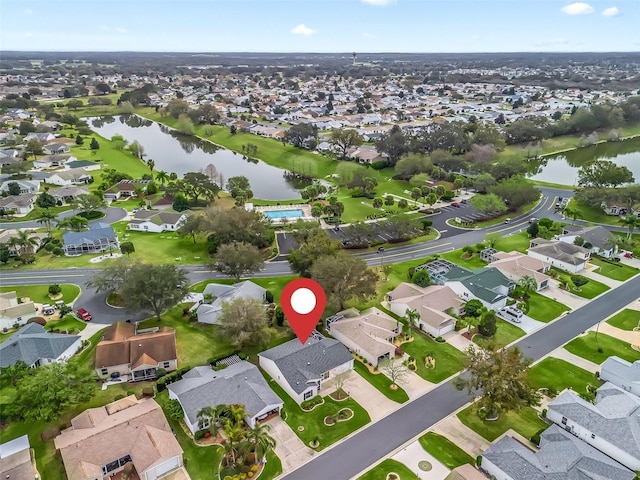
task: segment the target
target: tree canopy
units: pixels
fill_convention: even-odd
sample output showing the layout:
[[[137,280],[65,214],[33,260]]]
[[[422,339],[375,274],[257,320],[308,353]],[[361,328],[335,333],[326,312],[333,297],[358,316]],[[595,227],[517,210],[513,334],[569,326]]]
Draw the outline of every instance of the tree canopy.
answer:
[[[255,299],[247,298],[236,298],[230,302],[224,302],[222,306],[222,312],[219,320],[220,336],[231,343],[234,347],[241,348],[249,346],[256,346],[263,347],[268,343],[274,332],[268,325],[265,304]]]

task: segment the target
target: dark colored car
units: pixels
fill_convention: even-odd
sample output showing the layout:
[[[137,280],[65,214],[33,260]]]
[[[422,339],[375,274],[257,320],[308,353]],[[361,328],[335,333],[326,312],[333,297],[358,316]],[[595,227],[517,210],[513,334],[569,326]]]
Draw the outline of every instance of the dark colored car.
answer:
[[[453,207],[460,208],[460,204],[457,202],[452,202],[450,205]]]

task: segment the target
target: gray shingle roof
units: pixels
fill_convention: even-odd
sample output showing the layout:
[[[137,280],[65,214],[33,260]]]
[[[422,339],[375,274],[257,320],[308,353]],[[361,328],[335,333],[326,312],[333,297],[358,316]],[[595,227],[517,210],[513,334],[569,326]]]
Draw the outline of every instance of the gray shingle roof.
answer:
[[[640,360],[637,360],[633,363],[627,361],[617,356],[610,356],[601,366],[601,376],[610,373],[619,377],[627,379],[631,383],[636,383],[640,384]]]
[[[541,434],[540,449],[535,453],[511,437],[505,436],[491,446],[483,453],[483,457],[498,467],[506,474],[515,479],[541,480],[631,480],[636,476],[633,472],[576,437],[566,432],[554,424]]]
[[[63,241],[64,245],[79,245],[88,243],[92,244],[96,241],[103,239],[115,239],[116,237],[115,233],[112,227],[104,223],[98,222],[89,225],[89,231],[73,232],[67,232],[63,233]]]
[[[626,392],[610,383],[605,383],[597,392],[595,405],[584,400],[571,391],[566,391],[561,394],[548,405],[548,409],[555,411],[634,457],[640,459],[640,398]]]
[[[23,327],[0,345],[0,369],[12,365],[21,359],[29,366],[33,365],[38,359],[56,359],[80,338],[78,335],[72,335],[49,333],[40,325],[35,323],[30,323]]]
[[[204,407],[221,405],[244,404],[246,412],[253,416],[269,405],[283,404],[282,400],[273,392],[256,366],[246,361],[242,361],[217,372],[208,367],[196,367],[185,374],[181,380],[166,387],[177,396],[187,416],[192,424],[197,421],[197,412]]]
[[[308,387],[307,382],[319,380],[322,374],[354,359],[345,346],[336,340],[323,337],[321,340],[312,335],[303,346],[297,338],[281,345],[261,353],[259,355],[273,361],[278,367],[293,390],[300,394]]]

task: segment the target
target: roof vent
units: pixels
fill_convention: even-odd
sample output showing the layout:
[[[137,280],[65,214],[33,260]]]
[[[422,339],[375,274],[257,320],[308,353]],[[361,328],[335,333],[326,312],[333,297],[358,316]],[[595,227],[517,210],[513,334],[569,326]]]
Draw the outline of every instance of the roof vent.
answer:
[[[311,365],[311,362],[307,362],[307,365]]]
[[[138,344],[139,347],[142,347],[142,344]]]

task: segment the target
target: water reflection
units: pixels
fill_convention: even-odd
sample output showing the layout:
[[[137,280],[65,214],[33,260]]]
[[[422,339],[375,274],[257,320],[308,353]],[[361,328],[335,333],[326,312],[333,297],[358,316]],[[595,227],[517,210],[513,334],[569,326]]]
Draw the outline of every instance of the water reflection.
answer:
[[[243,175],[249,179],[256,198],[274,200],[297,199],[302,197],[297,189],[302,188],[309,183],[286,175],[285,170],[271,166],[261,161],[231,151],[212,143],[179,133],[163,125],[135,115],[122,115],[114,117],[97,117],[89,119],[93,129],[106,138],[110,138],[114,135],[122,135],[130,144],[136,141],[143,147],[146,157],[154,159],[156,170],[162,170],[182,175],[187,172],[195,172],[203,170],[210,164],[226,179],[233,176]]]

